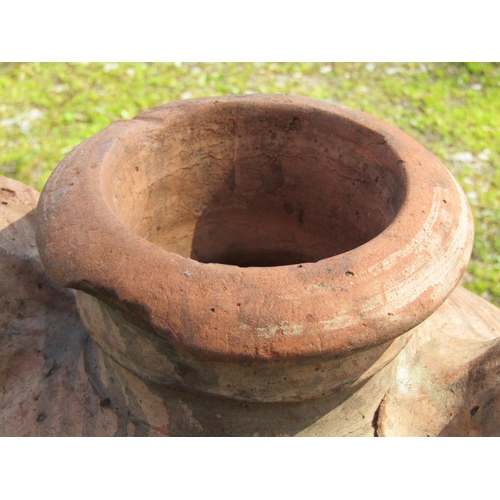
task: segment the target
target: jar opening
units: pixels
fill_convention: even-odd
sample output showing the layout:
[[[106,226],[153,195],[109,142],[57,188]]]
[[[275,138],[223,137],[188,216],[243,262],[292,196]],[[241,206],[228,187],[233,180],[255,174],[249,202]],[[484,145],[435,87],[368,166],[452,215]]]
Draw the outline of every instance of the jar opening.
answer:
[[[135,233],[168,251],[206,263],[219,263],[244,267],[271,267],[318,261],[349,251],[369,241],[386,229],[398,213],[406,194],[406,179],[401,163],[384,138],[360,124],[316,108],[271,105],[260,107],[241,105],[236,101],[206,107],[193,114],[176,115],[135,148],[130,148],[109,172],[107,202],[119,218]]]

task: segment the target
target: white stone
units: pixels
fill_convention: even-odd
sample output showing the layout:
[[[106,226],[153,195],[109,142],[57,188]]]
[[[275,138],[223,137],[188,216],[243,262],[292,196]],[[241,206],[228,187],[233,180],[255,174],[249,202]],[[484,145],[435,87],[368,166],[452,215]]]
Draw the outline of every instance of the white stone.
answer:
[[[118,68],[118,63],[106,63],[103,68],[105,72],[109,72]]]
[[[478,158],[481,160],[486,161],[489,159],[490,153],[491,151],[488,149],[483,149],[480,154],[479,152]]]
[[[389,75],[394,75],[394,74],[402,72],[402,69],[398,67],[389,67],[385,69],[385,72]]]
[[[468,152],[460,152],[453,154],[451,157],[452,160],[458,161],[464,163],[470,162],[474,160],[474,157],[472,153]]]

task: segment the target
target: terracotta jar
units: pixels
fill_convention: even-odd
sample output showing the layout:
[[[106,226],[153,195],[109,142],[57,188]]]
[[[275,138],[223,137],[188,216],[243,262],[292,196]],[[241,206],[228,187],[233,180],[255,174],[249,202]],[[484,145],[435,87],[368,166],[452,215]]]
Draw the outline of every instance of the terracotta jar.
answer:
[[[80,413],[82,421],[106,410],[114,412],[115,423],[96,424],[93,434],[235,435],[379,435],[493,434],[499,432],[497,379],[477,359],[499,352],[500,318],[497,309],[462,289],[443,305],[458,284],[471,254],[473,231],[471,213],[464,194],[446,168],[425,148],[397,129],[361,112],[303,97],[254,95],[199,99],[160,106],[127,121],[118,121],[76,147],[57,167],[43,191],[38,208],[37,242],[43,264],[52,280],[75,290],[79,314],[90,337],[81,352],[86,376],[96,395]],[[482,393],[494,411],[472,425],[469,399],[479,395],[470,376],[474,362],[483,383]],[[84,433],[82,425],[66,429],[67,434]],[[454,384],[462,389],[459,397],[448,392]],[[424,372],[419,363],[428,356]]]

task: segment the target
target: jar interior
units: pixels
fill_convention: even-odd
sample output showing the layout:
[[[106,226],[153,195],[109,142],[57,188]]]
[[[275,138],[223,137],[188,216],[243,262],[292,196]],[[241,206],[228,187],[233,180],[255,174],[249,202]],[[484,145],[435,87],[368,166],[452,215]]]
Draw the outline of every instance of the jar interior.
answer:
[[[133,232],[168,251],[206,263],[218,263],[243,267],[281,266],[316,261],[344,253],[368,242],[389,226],[402,206],[406,193],[406,178],[402,164],[384,137],[354,120],[311,106],[298,106],[268,103],[258,106],[236,99],[196,107],[188,106],[185,112],[173,114],[132,143],[124,145],[113,165],[104,172],[107,202],[119,219]]]

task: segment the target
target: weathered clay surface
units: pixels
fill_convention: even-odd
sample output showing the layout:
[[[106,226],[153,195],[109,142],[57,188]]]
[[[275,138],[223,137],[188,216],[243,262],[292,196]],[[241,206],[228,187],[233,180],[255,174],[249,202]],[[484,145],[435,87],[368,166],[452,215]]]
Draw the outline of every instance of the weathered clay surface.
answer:
[[[400,131],[367,115],[310,99],[284,96],[246,96],[185,101],[155,108],[130,121],[117,122],[73,150],[56,169],[42,195],[37,214],[37,243],[48,274],[63,286],[78,289],[76,296],[53,283],[43,270],[34,244],[33,221],[36,193],[20,184],[3,180],[13,201],[3,206],[3,239],[18,231],[17,244],[5,243],[8,257],[2,267],[5,329],[0,354],[4,398],[0,404],[0,431],[5,435],[451,435],[498,434],[498,364],[500,329],[498,309],[462,289],[455,290],[470,255],[473,231],[469,206],[453,178],[432,154]],[[18,323],[25,303],[31,306],[28,323]]]
[[[29,436],[112,435],[116,427],[116,417],[99,406],[100,399],[90,385],[84,365],[83,349],[89,338],[77,314],[73,292],[62,288],[48,277],[39,259],[34,232],[35,214],[39,193],[16,181],[0,176],[0,436]]]
[[[337,394],[302,402],[256,403],[211,397],[179,390],[139,377],[104,354],[86,333],[76,311],[74,296],[51,281],[41,266],[35,245],[33,222],[38,194],[30,188],[0,176],[0,301],[0,436],[109,436],[160,435],[207,436],[284,435],[323,436],[500,435],[500,387],[498,380],[500,365],[500,310],[459,287],[431,317],[401,339],[406,345],[395,359],[390,351],[355,380],[350,380]]]

